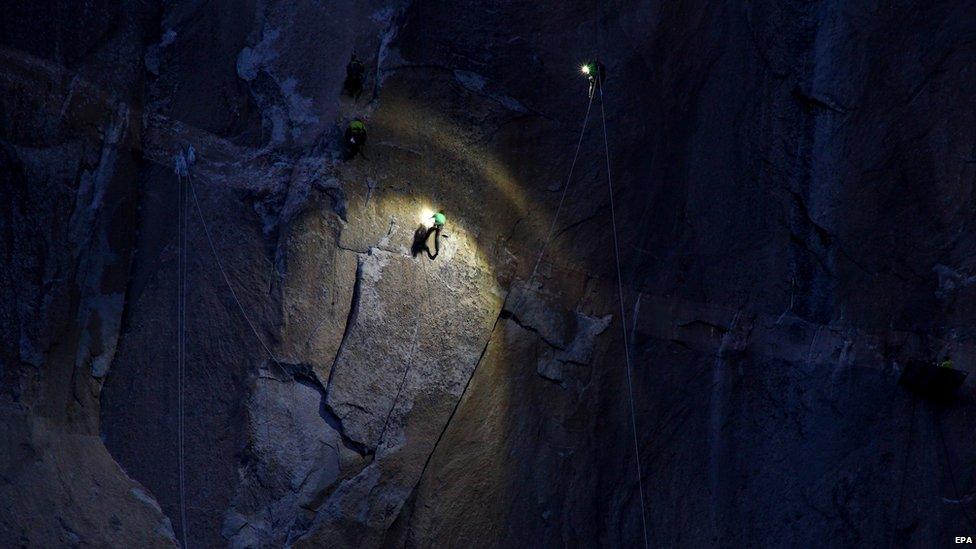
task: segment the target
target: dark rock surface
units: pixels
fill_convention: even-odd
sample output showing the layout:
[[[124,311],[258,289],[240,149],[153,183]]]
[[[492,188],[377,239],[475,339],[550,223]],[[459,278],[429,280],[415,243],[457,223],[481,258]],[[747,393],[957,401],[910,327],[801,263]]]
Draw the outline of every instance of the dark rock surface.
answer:
[[[152,12],[142,5],[123,6],[113,2],[4,3],[2,30],[2,105],[0,109],[0,187],[2,250],[0,254],[0,303],[2,352],[0,402],[3,447],[0,459],[0,539],[5,546],[51,547],[89,545],[162,547],[176,543],[171,525],[154,496],[124,472],[98,437],[99,394],[108,369],[116,358],[134,244],[132,228],[138,215],[137,186],[144,164],[139,148],[143,74],[140,66],[143,42],[152,25]]]
[[[973,380],[947,405],[917,399],[896,383],[906,360],[948,353],[968,372],[976,359],[974,207],[976,7],[964,3],[884,2],[478,2],[273,0],[264,2],[5,2],[0,27],[0,341],[0,540],[6,546],[165,546],[187,541],[200,546],[641,546],[672,546],[941,545],[976,528]],[[188,212],[182,491],[181,499],[178,333],[179,185],[173,159],[193,145]],[[599,53],[609,71],[604,93],[592,103],[572,181],[544,259],[535,265],[563,190],[587,104],[577,65]],[[436,260],[410,252],[420,219],[443,207],[449,218]],[[358,101],[341,95],[345,64],[353,50],[367,62],[366,91]],[[365,157],[343,158],[341,132],[354,116],[369,117]],[[619,243],[613,238],[601,115],[606,113]],[[633,371],[628,375],[622,341],[626,331]],[[621,300],[613,246],[620,245]]]

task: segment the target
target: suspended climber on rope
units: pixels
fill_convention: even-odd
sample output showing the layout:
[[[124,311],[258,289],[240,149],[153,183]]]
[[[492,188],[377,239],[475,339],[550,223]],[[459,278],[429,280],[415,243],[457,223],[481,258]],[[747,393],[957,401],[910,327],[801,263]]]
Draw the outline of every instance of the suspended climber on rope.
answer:
[[[581,70],[582,74],[587,78],[589,86],[588,93],[588,98],[593,99],[596,92],[602,88],[603,81],[605,80],[606,72],[605,66],[598,60],[582,64]]]

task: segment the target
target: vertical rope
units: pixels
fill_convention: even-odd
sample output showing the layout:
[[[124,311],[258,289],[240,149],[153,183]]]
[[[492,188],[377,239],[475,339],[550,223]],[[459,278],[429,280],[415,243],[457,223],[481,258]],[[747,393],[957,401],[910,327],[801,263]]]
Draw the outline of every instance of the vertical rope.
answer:
[[[416,354],[420,347],[420,341],[421,329],[424,324],[424,305],[426,308],[428,318],[435,318],[431,309],[431,303],[432,295],[430,283],[430,278],[426,268],[426,260],[421,258],[420,262],[426,283],[426,298],[423,304],[419,305],[415,319],[416,324],[410,353],[405,370],[398,385],[397,390],[377,440],[377,448],[382,444],[391,418],[395,410],[408,376],[414,364]]]
[[[581,148],[582,141],[584,137],[593,101],[592,95],[589,100],[578,140],[569,172],[567,176],[559,202],[548,231],[547,236],[538,254],[529,278],[526,283],[526,291],[523,292],[519,300],[511,310],[512,314],[516,314],[524,301],[530,288],[547,249],[553,238],[560,213],[562,209],[572,181],[572,177],[575,169]]]
[[[634,449],[636,460],[636,471],[640,500],[643,538],[645,548],[649,547],[648,542],[645,505],[642,481],[641,462],[637,432],[637,425],[633,392],[632,369],[629,350],[629,345],[621,273],[614,202],[610,155],[606,125],[603,87],[605,83],[601,79],[600,84],[601,110],[610,206],[611,214],[613,239],[621,320],[620,324],[622,331],[626,366],[630,412]]]
[[[901,516],[902,506],[906,484],[908,470],[910,465],[913,446],[917,403],[918,401],[917,396],[913,395],[912,400],[912,404],[911,421],[908,434],[905,455],[905,459],[901,476],[898,500],[897,501],[895,517],[895,528],[897,529]]]
[[[188,193],[192,199],[204,230],[205,235],[213,256],[223,279],[242,316],[246,322],[255,337],[272,361],[278,366],[284,370],[284,368],[275,355],[265,343],[249,316],[246,312],[232,285],[217,251],[209,228],[195,190],[191,177],[187,177],[187,181]]]
[[[178,214],[179,227],[178,242],[178,328],[178,445],[179,489],[180,522],[182,537],[182,545],[184,549],[188,547],[188,528],[186,510],[184,432],[184,406],[186,346],[185,331],[185,316],[187,265],[187,230],[188,226],[186,185],[182,176],[178,176],[179,195]]]

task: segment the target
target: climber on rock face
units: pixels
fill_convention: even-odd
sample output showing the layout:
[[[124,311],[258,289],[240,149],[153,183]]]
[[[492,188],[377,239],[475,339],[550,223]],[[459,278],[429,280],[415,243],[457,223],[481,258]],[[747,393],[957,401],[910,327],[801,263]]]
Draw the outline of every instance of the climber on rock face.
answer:
[[[357,154],[361,154],[365,144],[367,135],[365,121],[359,118],[356,118],[351,121],[346,129],[344,136],[344,141],[348,152],[346,157],[352,160]]]
[[[347,94],[357,100],[358,100],[363,90],[365,67],[363,63],[359,60],[354,52],[346,68],[346,77],[344,87]]]
[[[424,243],[428,256],[432,259],[436,258],[439,253],[439,242],[442,230],[446,222],[446,218],[442,210],[438,210],[431,218],[433,221],[433,225],[428,229],[424,238]],[[435,253],[431,256],[429,248],[426,248],[426,243],[432,233],[435,233]]]
[[[605,78],[606,72],[605,66],[600,61],[595,61],[584,64],[581,69],[582,74],[587,78],[589,84],[588,97],[593,100],[595,92],[600,89]]]

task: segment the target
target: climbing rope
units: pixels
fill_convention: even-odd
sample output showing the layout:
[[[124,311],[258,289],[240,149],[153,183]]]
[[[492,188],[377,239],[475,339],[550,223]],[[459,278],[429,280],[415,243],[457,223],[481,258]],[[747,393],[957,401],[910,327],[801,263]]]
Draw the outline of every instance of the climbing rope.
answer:
[[[912,400],[912,404],[911,421],[908,434],[905,455],[905,460],[900,481],[899,494],[896,507],[895,522],[896,528],[901,518],[902,505],[903,501],[907,478],[913,448],[917,401],[917,397],[913,395]]]
[[[546,251],[554,236],[557,223],[572,181],[572,177],[576,166],[589,118],[594,97],[590,96],[580,133],[574,154],[570,169],[567,176],[560,199],[555,212],[546,238],[538,254],[529,278],[526,283],[526,291],[523,292],[519,300],[512,309],[512,313],[516,315],[528,294],[528,290],[532,287],[532,283]]]
[[[191,196],[205,233],[210,249],[223,279],[240,312],[257,340],[274,363],[280,368],[284,369],[274,354],[262,339],[246,311],[231,283],[216,248],[188,169],[186,161],[181,154],[177,161],[176,167],[179,199],[178,226],[178,305],[177,309],[178,339],[177,359],[178,365],[178,457],[179,479],[179,500],[182,542],[184,549],[188,547],[188,524],[186,510],[185,472],[184,407],[186,353],[186,295],[187,291],[189,202]]]
[[[416,354],[420,346],[420,338],[423,316],[423,306],[418,306],[415,322],[416,323],[410,355],[407,362],[407,366],[404,371],[397,389],[396,393],[377,440],[377,448],[382,443],[391,417],[404,387],[409,373],[412,368]],[[430,302],[431,298],[430,278],[426,268],[426,264],[424,260],[420,260],[426,283],[427,295],[427,299],[423,301],[426,306],[428,315],[432,315]]]
[[[265,343],[259,334],[254,324],[246,312],[231,283],[217,251],[192,181],[192,177],[187,177],[187,184],[207,239],[211,251],[222,277],[242,316],[257,340],[266,352],[269,357],[277,366],[283,370],[285,369],[268,346]]]
[[[392,414],[400,397],[408,375],[414,363],[414,359],[420,346],[420,340],[421,328],[424,324],[423,319],[424,306],[418,306],[415,321],[415,329],[411,346],[411,350],[406,367],[397,388],[397,390],[377,441],[377,448],[382,443]],[[431,307],[432,294],[430,282],[430,276],[427,270],[425,261],[422,258],[420,262],[423,271],[426,288],[426,299],[423,301],[426,306],[428,316],[432,318],[433,314]],[[421,202],[411,187],[410,191],[418,202]],[[435,248],[440,244],[435,243]],[[438,238],[435,232],[435,239]]]
[[[186,185],[182,175],[178,175],[179,210],[178,215],[178,275],[177,279],[178,293],[177,321],[178,327],[178,347],[177,351],[178,367],[178,456],[179,482],[179,500],[182,540],[184,549],[188,547],[188,528],[186,510],[184,432],[184,396],[186,352],[185,321],[186,288],[187,272],[187,234],[188,220],[187,216]]]
[[[636,466],[637,481],[639,490],[644,546],[648,548],[648,542],[645,505],[642,483],[641,460],[637,432],[637,425],[633,392],[632,371],[629,349],[621,272],[615,214],[611,165],[606,124],[604,93],[605,82],[601,79],[600,83],[601,113],[609,195],[615,260],[621,321],[627,376],[629,401]]]

